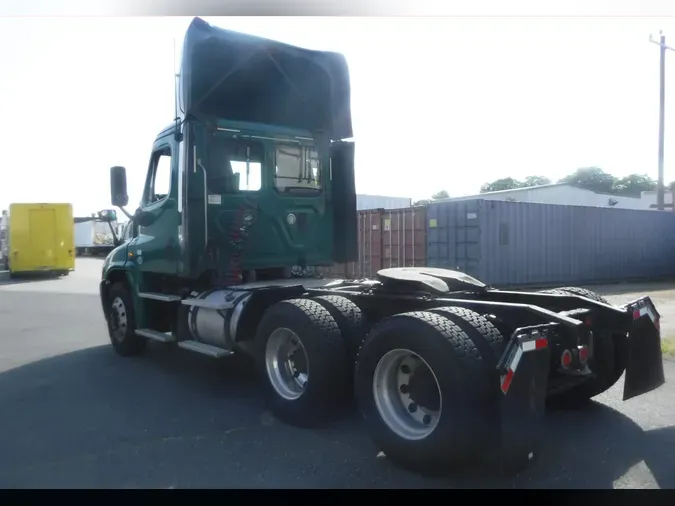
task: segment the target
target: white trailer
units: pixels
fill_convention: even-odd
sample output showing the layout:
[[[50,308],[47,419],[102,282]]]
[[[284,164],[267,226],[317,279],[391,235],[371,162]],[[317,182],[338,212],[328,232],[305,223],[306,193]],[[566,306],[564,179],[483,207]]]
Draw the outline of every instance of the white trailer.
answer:
[[[76,255],[81,256],[85,256],[90,255],[95,256],[108,254],[115,247],[114,242],[114,236],[111,229],[117,230],[117,223],[113,222],[109,225],[107,222],[99,221],[93,218],[75,218],[75,241]]]

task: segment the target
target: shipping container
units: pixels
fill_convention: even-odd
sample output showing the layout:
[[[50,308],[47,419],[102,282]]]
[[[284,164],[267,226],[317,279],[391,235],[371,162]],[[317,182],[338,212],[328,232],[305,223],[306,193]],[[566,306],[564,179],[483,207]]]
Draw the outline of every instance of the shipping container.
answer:
[[[495,286],[540,285],[574,285],[675,276],[675,214],[665,212],[514,202],[478,200],[429,204],[427,211],[427,261],[429,266],[459,270]]]
[[[346,264],[336,264],[329,268],[322,268],[321,272],[327,277],[352,279],[356,278],[373,277],[379,269],[394,267],[424,266],[426,262],[426,207],[410,207],[406,208],[386,210],[382,209],[368,210],[362,210],[358,212],[358,261]]]
[[[387,210],[392,209],[396,209],[410,207],[413,199],[404,197],[397,197],[361,194],[356,194],[357,206],[357,210],[362,210],[383,209]]]
[[[50,271],[65,274],[75,269],[74,224],[71,204],[46,204],[37,203],[33,204],[11,204],[9,209],[8,228],[8,255],[9,269],[12,274],[21,273]]]

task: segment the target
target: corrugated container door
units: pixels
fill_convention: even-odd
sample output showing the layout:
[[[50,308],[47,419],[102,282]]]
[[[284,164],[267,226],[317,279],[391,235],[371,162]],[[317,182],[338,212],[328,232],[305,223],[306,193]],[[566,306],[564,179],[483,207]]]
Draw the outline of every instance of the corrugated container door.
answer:
[[[472,200],[470,201],[443,202],[430,205],[427,211],[427,257],[429,266],[461,271],[481,280],[483,273],[481,261],[481,228],[483,200]]]
[[[382,268],[382,220],[383,210],[375,210],[359,211],[360,218],[359,229],[360,242],[359,246],[360,258],[359,273],[360,277],[373,277],[377,271]]]
[[[382,215],[382,229],[383,255],[382,268],[426,266],[426,207],[414,207],[384,211]]]

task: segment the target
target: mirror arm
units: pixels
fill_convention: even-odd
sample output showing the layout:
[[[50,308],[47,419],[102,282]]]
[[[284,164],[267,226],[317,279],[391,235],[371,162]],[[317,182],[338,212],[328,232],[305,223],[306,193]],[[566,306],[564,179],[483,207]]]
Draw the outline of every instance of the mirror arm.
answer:
[[[128,212],[124,207],[120,206],[117,207],[122,211],[124,215],[132,221],[134,221],[134,216],[129,213]]]
[[[107,222],[111,231],[113,238],[113,243],[115,246],[116,247],[120,245],[121,243],[115,231],[111,221],[109,221]]]

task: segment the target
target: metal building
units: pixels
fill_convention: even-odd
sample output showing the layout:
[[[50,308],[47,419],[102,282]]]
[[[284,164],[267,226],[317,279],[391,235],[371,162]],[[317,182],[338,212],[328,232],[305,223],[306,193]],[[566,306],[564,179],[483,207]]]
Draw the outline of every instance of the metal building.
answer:
[[[412,199],[405,197],[380,196],[376,195],[357,194],[356,196],[357,200],[357,210],[384,209],[394,209],[407,208],[412,205]]]
[[[484,193],[476,195],[449,198],[442,201],[464,201],[477,199],[516,202],[523,202],[579,206],[614,208],[619,209],[637,209],[644,210],[655,209],[656,197],[655,192],[643,192],[643,197],[629,197],[598,193],[564,183],[553,184]],[[666,196],[666,202],[672,204],[672,193]]]

